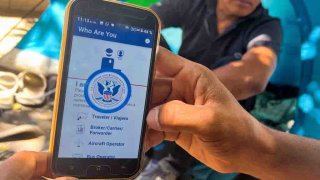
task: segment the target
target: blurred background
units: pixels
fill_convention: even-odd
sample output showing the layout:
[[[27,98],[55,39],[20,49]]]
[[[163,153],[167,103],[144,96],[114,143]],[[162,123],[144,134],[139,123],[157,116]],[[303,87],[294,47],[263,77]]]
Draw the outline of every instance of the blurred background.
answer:
[[[40,92],[44,98],[41,103],[32,104],[15,102],[4,108],[0,108],[0,160],[6,159],[15,152],[23,150],[30,150],[39,151],[47,149],[51,123],[52,108],[59,55],[65,7],[68,1],[64,0],[0,0],[0,85],[8,81],[7,76],[2,76],[1,72],[11,72],[17,74],[26,70],[33,72],[41,73],[34,85],[40,88],[47,87]],[[284,34],[283,42],[277,68],[269,83],[281,86],[291,87],[293,92],[286,91],[275,96],[265,95],[260,97],[260,103],[252,113],[257,119],[270,126],[280,130],[300,135],[320,139],[320,133],[320,19],[318,15],[320,0],[262,0],[263,6],[269,10],[269,14],[280,19]],[[177,28],[171,28],[162,30],[162,35],[164,36],[173,52],[178,52],[181,42],[182,30]],[[157,0],[129,0],[125,2],[147,7],[159,1]],[[197,165],[198,175],[196,179],[203,179],[201,175],[211,173],[202,167]],[[212,175],[210,179],[219,179],[219,175]],[[28,76],[37,76],[37,74],[32,74]],[[3,97],[0,91],[0,99]],[[269,114],[275,114],[272,118]]]

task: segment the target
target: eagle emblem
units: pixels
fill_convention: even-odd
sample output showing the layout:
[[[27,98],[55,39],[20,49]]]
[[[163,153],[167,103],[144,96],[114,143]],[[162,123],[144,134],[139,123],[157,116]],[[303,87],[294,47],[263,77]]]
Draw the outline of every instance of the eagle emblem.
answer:
[[[98,86],[98,91],[102,97],[96,98],[99,100],[103,100],[101,101],[106,102],[119,101],[119,100],[114,98],[118,93],[121,86],[116,84],[114,81],[105,81],[105,83],[103,83],[97,82]]]

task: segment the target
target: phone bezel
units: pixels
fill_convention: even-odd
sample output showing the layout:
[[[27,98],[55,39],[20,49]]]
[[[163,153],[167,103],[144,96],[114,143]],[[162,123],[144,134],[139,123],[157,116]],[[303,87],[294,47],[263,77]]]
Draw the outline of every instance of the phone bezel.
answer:
[[[77,0],[70,3],[66,12],[66,20],[68,23],[66,24],[64,38],[65,44],[60,62],[62,68],[57,88],[59,88],[59,95],[55,109],[56,116],[55,124],[54,143],[52,155],[52,168],[55,174],[60,175],[67,175],[76,176],[80,178],[127,178],[136,174],[140,168],[143,146],[143,140],[145,132],[146,122],[145,122],[147,114],[151,91],[155,54],[158,43],[159,33],[159,21],[155,14],[146,9],[136,8],[130,5],[122,5],[122,3],[118,3],[101,0]],[[144,110],[140,141],[139,152],[138,158],[132,159],[102,159],[58,158],[62,120],[66,90],[66,85],[70,60],[72,42],[73,32],[73,24],[75,16],[80,16],[93,18],[97,18],[103,20],[108,20],[112,22],[118,22],[147,29],[151,29],[155,32],[153,35],[154,41],[152,49],[152,53],[150,63],[150,68],[148,80],[147,95]],[[88,167],[93,166],[108,166],[110,169],[110,173],[108,173],[108,177],[88,177],[85,173]],[[73,170],[69,169],[73,166]],[[125,170],[121,170],[123,166]]]

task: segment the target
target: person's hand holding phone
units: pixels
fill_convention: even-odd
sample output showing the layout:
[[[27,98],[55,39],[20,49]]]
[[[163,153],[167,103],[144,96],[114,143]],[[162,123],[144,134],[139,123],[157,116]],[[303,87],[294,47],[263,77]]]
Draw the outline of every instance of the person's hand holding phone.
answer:
[[[238,169],[236,162],[240,154],[243,154],[241,147],[249,145],[252,141],[248,142],[247,139],[252,140],[252,134],[255,121],[248,121],[249,115],[244,111],[234,98],[212,73],[211,71],[200,65],[187,60],[160,47],[156,63],[156,70],[167,78],[155,78],[153,85],[153,90],[152,107],[154,107],[149,113],[147,118],[149,127],[147,131],[145,144],[147,148],[159,143],[164,139],[174,141],[193,156],[210,167],[222,172],[231,172]],[[51,171],[48,168],[49,154],[45,153],[38,153],[26,152],[15,155],[0,166],[2,172],[6,172],[0,179],[28,179],[37,178],[43,176],[52,177]]]
[[[255,133],[256,126],[262,126],[256,121],[243,109],[232,95],[213,74],[210,70],[200,65],[173,54],[164,48],[160,48],[156,64],[156,69],[161,76],[167,78],[157,78],[154,80],[153,93],[153,109],[149,112],[147,120],[149,128],[146,135],[146,149],[165,140],[175,141],[180,146],[193,156],[210,167],[221,172],[233,172],[239,170],[241,165],[241,158],[244,158],[244,154],[250,155],[249,146],[258,145],[253,142],[256,138]]]

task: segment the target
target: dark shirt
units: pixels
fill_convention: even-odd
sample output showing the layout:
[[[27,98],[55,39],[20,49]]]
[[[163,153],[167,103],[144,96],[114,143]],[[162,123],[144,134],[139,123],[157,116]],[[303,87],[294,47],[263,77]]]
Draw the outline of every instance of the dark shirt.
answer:
[[[224,65],[242,58],[242,55],[246,53],[250,48],[258,46],[265,46],[271,48],[278,56],[282,37],[282,32],[279,20],[269,16],[267,11],[260,4],[253,13],[245,17],[241,18],[235,23],[221,34],[219,35],[217,28],[216,8],[217,0],[160,0],[162,1],[151,8],[159,15],[163,25],[166,27],[179,27],[183,29],[182,45],[179,51],[179,55],[213,69]]]
[[[245,17],[240,18],[230,27],[221,34],[218,33],[216,12],[217,0],[160,0],[162,1],[151,8],[159,15],[164,27],[180,27],[183,31],[182,44],[178,54],[188,59],[201,64],[211,69],[217,68],[227,64],[233,61],[241,60],[243,55],[252,47],[263,46],[271,48],[276,54],[278,57],[280,49],[282,37],[282,31],[279,19],[270,17],[267,10],[260,4],[253,13]],[[245,109],[249,111],[253,109],[255,101],[254,97],[240,102]]]

